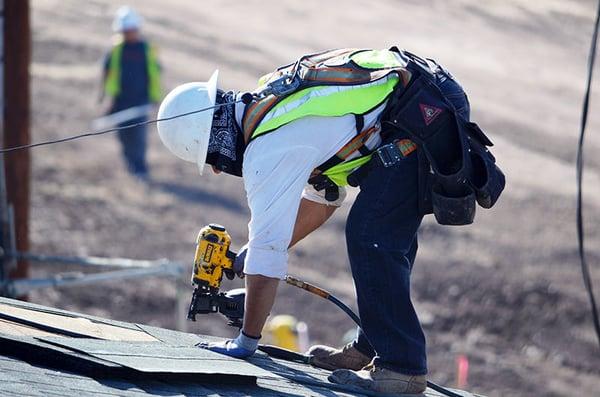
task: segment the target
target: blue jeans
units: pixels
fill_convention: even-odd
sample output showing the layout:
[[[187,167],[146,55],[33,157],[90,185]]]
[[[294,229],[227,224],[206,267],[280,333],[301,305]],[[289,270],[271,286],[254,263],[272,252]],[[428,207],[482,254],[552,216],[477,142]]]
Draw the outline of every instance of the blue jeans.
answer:
[[[360,182],[360,191],[348,217],[346,228],[346,240],[351,268],[357,294],[357,300],[362,326],[353,345],[364,354],[374,357],[374,364],[406,375],[423,375],[427,373],[426,345],[425,337],[410,297],[410,276],[418,247],[417,232],[422,220],[419,210],[419,165],[417,152],[414,152],[392,167],[375,166]],[[466,94],[449,73],[440,68],[435,75],[436,84],[460,114],[468,119],[470,110]],[[395,139],[407,137],[395,135],[387,137],[384,144]]]
[[[144,176],[148,174],[148,169],[146,161],[147,131],[146,126],[138,126],[119,131],[118,136],[121,143],[122,151],[129,172],[136,175]],[[145,118],[141,118],[126,122],[126,124],[131,124],[145,121]]]

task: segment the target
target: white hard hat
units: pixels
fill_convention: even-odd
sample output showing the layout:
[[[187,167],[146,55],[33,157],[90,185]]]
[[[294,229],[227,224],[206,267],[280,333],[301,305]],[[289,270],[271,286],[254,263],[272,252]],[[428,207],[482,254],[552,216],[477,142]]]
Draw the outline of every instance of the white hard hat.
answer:
[[[200,173],[202,175],[207,155],[214,108],[204,111],[168,120],[158,122],[157,127],[160,138],[164,145],[174,154],[183,160],[196,163]],[[160,106],[158,113],[158,119],[168,118],[210,107],[215,105],[217,87],[218,69],[212,75],[208,82],[192,82],[178,86],[165,97]]]
[[[129,6],[121,6],[117,11],[112,25],[113,31],[118,32],[122,32],[130,30],[136,30],[140,28],[142,21],[142,17]]]

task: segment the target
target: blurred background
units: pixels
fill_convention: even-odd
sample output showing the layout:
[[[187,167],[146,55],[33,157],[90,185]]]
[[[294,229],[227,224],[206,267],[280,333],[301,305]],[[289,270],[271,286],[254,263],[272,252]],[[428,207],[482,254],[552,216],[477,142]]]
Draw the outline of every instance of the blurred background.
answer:
[[[468,390],[491,396],[550,396],[595,395],[600,389],[600,358],[578,262],[575,222],[575,155],[589,48],[597,2],[589,0],[398,0],[326,2],[322,1],[128,0],[143,19],[142,34],[157,46],[165,92],[186,81],[206,81],[218,67],[222,89],[251,90],[261,75],[304,54],[335,47],[387,48],[394,45],[437,60],[451,71],[469,93],[473,117],[496,143],[494,153],[507,177],[507,189],[496,207],[488,211],[479,209],[473,226],[456,228],[440,226],[428,218],[421,228],[419,253],[413,273],[413,296],[427,336],[431,380],[453,386],[457,375],[457,357],[465,356],[469,363]],[[227,226],[237,249],[246,242],[249,213],[241,180],[228,176],[198,175],[196,165],[178,160],[163,147],[153,127],[149,129],[147,159],[151,182],[128,173],[116,136],[101,136],[31,150],[30,250],[38,253],[150,259],[167,258],[192,265],[197,230],[212,221]],[[31,0],[32,55],[31,72],[31,137],[34,142],[62,137],[89,129],[91,121],[107,112],[109,102],[98,103],[104,58],[113,44],[112,20],[122,0]],[[176,283],[171,278],[155,277],[105,282],[87,286],[36,290],[29,295],[31,302],[122,320],[175,328]],[[291,251],[289,272],[329,290],[355,309],[353,285],[348,266],[344,234],[345,219],[356,192],[351,192],[342,209],[325,225]],[[311,342],[338,345],[354,324],[332,304],[282,284],[273,314],[289,314],[306,324]],[[587,256],[598,284],[600,255],[600,113],[595,111],[600,89],[595,83],[586,145],[585,208]],[[190,332],[227,336],[235,333],[220,315],[206,315],[187,325]],[[78,266],[31,263],[31,277],[44,277],[67,271],[89,271]],[[240,286],[241,282],[224,282],[224,289]],[[191,296],[192,286],[182,285],[183,293]]]

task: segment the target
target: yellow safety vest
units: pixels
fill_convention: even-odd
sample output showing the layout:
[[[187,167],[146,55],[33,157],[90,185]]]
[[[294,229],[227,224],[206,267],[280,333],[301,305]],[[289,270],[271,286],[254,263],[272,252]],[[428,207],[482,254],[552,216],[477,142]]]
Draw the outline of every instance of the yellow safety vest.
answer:
[[[246,106],[242,121],[242,128],[247,143],[257,138],[295,120],[308,116],[328,116],[332,117],[350,114],[363,115],[374,109],[385,101],[394,90],[399,82],[405,87],[410,80],[411,74],[406,68],[407,62],[395,52],[387,50],[352,49],[338,49],[310,55],[304,56],[296,63],[284,66],[260,79],[258,92],[263,87],[287,74],[295,74],[300,77],[301,82],[297,90],[283,97],[271,94],[253,102]],[[345,160],[352,154],[370,137],[368,131],[357,131],[358,135],[338,152],[332,166],[320,171],[340,186],[347,185],[347,176],[354,170],[369,161],[370,154],[350,160]]]
[[[121,91],[121,64],[124,41],[114,46],[111,53],[107,75],[105,82],[105,90],[106,94],[112,97],[118,96]],[[152,45],[145,43],[146,62],[148,77],[148,94],[151,102],[159,102],[162,97],[160,82],[160,69],[155,49]]]

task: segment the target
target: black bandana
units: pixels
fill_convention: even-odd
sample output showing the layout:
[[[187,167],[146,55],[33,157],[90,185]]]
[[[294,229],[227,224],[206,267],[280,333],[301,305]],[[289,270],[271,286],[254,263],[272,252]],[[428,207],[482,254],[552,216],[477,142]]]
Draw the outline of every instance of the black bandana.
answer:
[[[245,148],[245,144],[243,135],[235,120],[235,93],[231,91],[226,93],[218,89],[217,95],[216,104],[229,103],[229,105],[218,107],[214,112],[207,157],[207,163],[226,173],[236,176],[242,177],[242,169],[243,155]]]

